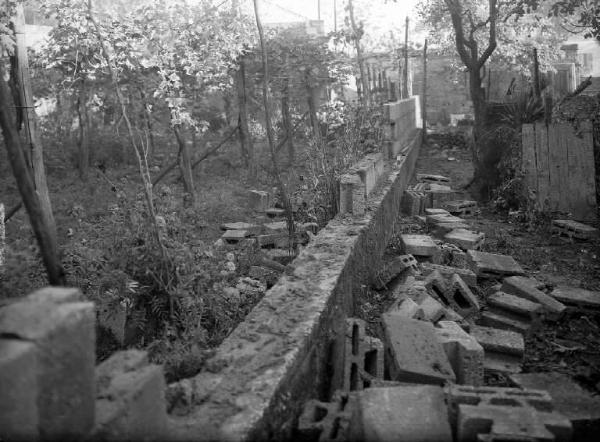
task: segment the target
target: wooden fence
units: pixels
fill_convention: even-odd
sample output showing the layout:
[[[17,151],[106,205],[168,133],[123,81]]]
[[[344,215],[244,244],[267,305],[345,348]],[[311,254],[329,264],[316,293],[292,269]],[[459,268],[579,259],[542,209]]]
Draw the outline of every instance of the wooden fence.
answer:
[[[546,126],[542,123],[522,125],[522,155],[526,186],[535,192],[538,209],[545,211],[553,211],[570,212],[575,219],[588,220],[596,218],[596,199],[595,176],[592,124],[584,121],[576,131],[571,124],[563,123]]]

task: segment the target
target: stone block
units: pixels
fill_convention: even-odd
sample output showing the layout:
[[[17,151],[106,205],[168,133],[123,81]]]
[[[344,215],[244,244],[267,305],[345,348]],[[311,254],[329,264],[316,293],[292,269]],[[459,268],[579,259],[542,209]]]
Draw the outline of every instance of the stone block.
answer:
[[[285,265],[289,264],[294,258],[294,256],[290,254],[289,250],[277,249],[263,249],[263,251],[267,256],[267,258],[280,264]]]
[[[248,195],[250,208],[258,212],[264,212],[268,209],[270,204],[270,200],[269,193],[265,191],[249,190]]]
[[[384,314],[383,319],[386,353],[389,357],[387,361],[390,378],[394,380],[408,382],[440,385],[448,381],[455,381],[455,376],[442,345],[438,342],[433,325],[427,322],[407,319],[392,315]]]
[[[409,319],[426,320],[423,311],[417,303],[409,297],[401,299],[394,302],[386,312],[387,313]]]
[[[454,230],[459,229],[468,229],[471,227],[467,223],[463,222],[439,222],[441,223],[434,224],[431,233],[434,237],[442,239],[449,233]],[[448,216],[453,216],[451,215],[445,215]]]
[[[466,318],[479,312],[479,304],[475,296],[460,276],[456,273],[450,278],[450,282],[444,294],[444,296],[449,305],[462,316]]]
[[[460,404],[491,406],[501,406],[530,407],[538,411],[548,412],[553,410],[553,404],[552,399],[548,392],[543,390],[534,390],[515,388],[496,387],[484,386],[451,385],[447,388],[450,410],[453,415],[457,411],[456,406]]]
[[[460,200],[456,201],[448,201],[443,204],[443,207],[449,212],[454,215],[461,216],[470,216],[476,214],[478,210],[476,201],[464,200]]]
[[[375,276],[372,284],[375,289],[380,290],[386,288],[387,284],[406,270],[411,270],[414,272],[419,272],[417,262],[415,258],[409,254],[407,255],[402,255],[396,256],[384,264],[383,268]]]
[[[362,433],[362,429],[357,421],[358,411],[358,402],[356,393],[352,393],[337,391],[334,394],[331,402],[324,402],[313,399],[306,402],[301,415],[298,420],[298,437],[294,437],[293,440],[320,441],[318,442],[355,440],[352,433],[357,434]]]
[[[167,418],[165,394],[166,387],[162,367],[148,364],[145,352],[134,350],[116,353],[97,367],[97,382],[96,425],[93,432],[93,440],[164,440],[167,436]]]
[[[403,234],[401,237],[401,242],[403,247],[404,253],[416,256],[430,257],[439,256],[440,250],[431,237],[427,235],[409,234]]]
[[[401,203],[401,208],[403,213],[409,216],[415,216],[419,215],[423,212],[425,203],[424,205],[425,194],[416,191],[408,190],[404,192]]]
[[[553,372],[541,373],[514,374],[510,376],[510,380],[517,386],[523,389],[546,390],[552,398],[554,409],[570,420],[573,427],[573,441],[594,441],[600,433],[600,398],[583,389],[580,385],[573,381],[569,375]]]
[[[538,321],[540,317],[542,308],[540,304],[530,301],[526,299],[505,293],[501,291],[498,291],[487,297],[488,305],[496,309],[512,313],[520,316],[532,321]]]
[[[569,237],[571,239],[589,240],[598,236],[598,230],[588,225],[571,220],[553,220],[551,229],[552,233]]]
[[[449,224],[456,223],[465,224],[465,221],[461,218],[452,215],[440,214],[435,214],[433,215],[426,215],[426,221],[428,226],[434,227],[441,224]]]
[[[453,370],[456,376],[457,383],[469,385],[478,386],[483,384],[484,360],[484,349],[475,339],[461,328],[456,322],[450,321],[439,321],[435,330],[436,334],[446,353]]]
[[[427,174],[417,174],[417,180],[421,182],[435,183],[439,184],[442,183],[449,183],[450,179],[447,177],[441,175]]]
[[[276,208],[270,207],[272,208],[268,208],[265,212],[269,218],[272,218],[281,217],[285,216],[285,209],[280,208]],[[295,212],[297,210],[291,209]]]
[[[592,309],[596,310],[600,309],[600,292],[585,290],[585,289],[567,286],[558,286],[549,294],[555,299],[565,305],[580,308]]]
[[[484,242],[485,236],[482,232],[474,232],[470,230],[466,229],[455,229],[450,232],[444,236],[444,240],[449,243],[454,244],[461,248],[463,250],[479,250]]]
[[[467,258],[472,270],[481,278],[499,278],[505,276],[520,275],[524,275],[524,271],[518,263],[511,256],[495,254],[484,252],[469,250],[467,253]]]
[[[359,422],[363,431],[354,435],[353,440],[380,442],[410,441],[419,442],[449,442],[453,441],[443,389],[439,386],[425,385],[415,385],[386,388],[373,388],[362,391],[358,396]]]
[[[287,221],[274,221],[276,222],[271,222],[263,224],[263,226],[267,234],[276,233],[288,232]]]
[[[459,275],[462,279],[468,286],[473,287],[477,287],[477,279],[475,273],[468,269],[463,269],[455,267],[449,266],[438,265],[426,262],[421,264],[422,271],[424,275],[428,275],[434,271],[438,271],[447,279],[451,278],[453,274]]]
[[[439,208],[428,208],[424,210],[426,216],[427,215],[442,215],[449,216],[450,214],[447,210]]]
[[[221,238],[225,243],[230,244],[236,244],[242,240],[249,236],[248,232],[243,230],[226,230],[221,237]]]
[[[443,318],[446,314],[446,309],[442,303],[428,294],[427,289],[423,286],[419,285],[418,281],[413,288],[408,292],[408,296],[419,305],[420,311],[421,311],[420,316],[423,320],[429,321],[434,323]]]
[[[342,214],[348,213],[349,214],[360,215],[364,214],[366,207],[366,195],[363,183],[357,174],[344,174],[340,180],[340,203],[339,212]]]
[[[354,391],[369,387],[373,379],[378,379],[382,380],[384,375],[384,356],[383,345],[379,339],[367,336],[365,332],[365,325],[364,321],[354,318],[348,318],[346,321],[346,332],[344,338],[344,371],[342,375],[342,385],[344,391]]]
[[[125,343],[125,339],[127,322],[127,307],[119,303],[118,300],[112,299],[107,300],[103,300],[96,304],[98,325],[110,331],[117,342],[122,345]]]
[[[86,435],[93,426],[94,418],[95,313],[93,302],[62,302],[66,300],[58,296],[47,301],[26,301],[13,303],[0,310],[0,335],[9,336],[35,343],[37,362],[36,366],[38,422],[40,439],[80,438]]]
[[[564,313],[566,309],[565,305],[560,302],[551,296],[533,287],[535,283],[526,279],[528,278],[508,277],[503,280],[501,290],[506,293],[521,297],[528,300],[541,304],[547,319],[556,320],[560,318]]]
[[[39,440],[38,423],[39,414],[37,406],[38,395],[37,376],[37,351],[33,343],[15,339],[0,339],[0,440]]]
[[[248,235],[257,235],[261,233],[262,227],[259,225],[243,222],[233,222],[229,223],[224,223],[220,225],[220,229],[225,231],[230,230],[240,230],[248,232]]]
[[[44,287],[37,290],[26,296],[22,301],[33,302],[50,302],[54,304],[60,304],[64,303],[86,301],[81,291],[77,288],[61,287]]]
[[[482,346],[486,352],[492,352],[509,354],[522,357],[524,353],[524,340],[522,335],[516,332],[475,325],[470,327],[469,332]]]
[[[450,307],[450,304],[446,298],[447,282],[440,272],[436,270],[432,270],[424,279],[423,284],[427,289],[432,296],[439,301],[445,305]]]

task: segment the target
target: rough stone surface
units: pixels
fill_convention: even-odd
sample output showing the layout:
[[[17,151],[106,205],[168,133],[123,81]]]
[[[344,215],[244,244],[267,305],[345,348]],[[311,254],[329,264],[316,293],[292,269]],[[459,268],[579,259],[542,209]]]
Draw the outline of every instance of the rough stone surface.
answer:
[[[549,294],[555,299],[568,306],[574,306],[580,308],[600,309],[600,292],[587,290],[580,288],[565,286],[558,286]]]
[[[454,321],[439,321],[435,330],[439,341],[443,346],[456,377],[457,383],[468,385],[478,386],[483,384],[484,351],[482,346],[470,335],[466,332]]]
[[[385,342],[388,368],[391,380],[440,385],[449,380],[455,381],[455,377],[445,352],[442,346],[437,339],[433,325],[427,322],[407,319],[392,315],[383,314],[383,323],[385,334]]]
[[[509,277],[504,279],[501,289],[503,292],[524,298],[533,302],[541,304],[544,310],[547,319],[558,319],[562,316],[566,309],[565,305],[540,290],[534,288],[535,282],[527,281],[527,278]]]
[[[510,380],[521,389],[546,390],[552,398],[554,408],[570,420],[573,426],[573,441],[595,441],[600,431],[600,398],[591,394],[565,374],[553,372],[540,373],[515,374],[510,376]]]
[[[332,349],[343,348],[331,344],[336,340],[344,337],[346,317],[354,311],[353,293],[358,293],[375,272],[385,249],[393,233],[398,216],[401,197],[408,184],[418,155],[419,145],[415,144],[399,164],[394,164],[384,184],[374,192],[364,216],[337,216],[294,259],[291,273],[283,275],[247,316],[216,350],[216,354],[206,364],[207,369],[194,378],[198,380],[209,378],[213,380],[201,395],[202,399],[184,416],[172,416],[173,423],[169,437],[178,440],[190,440],[201,434],[206,439],[283,439],[292,437],[286,430],[297,416],[306,400],[341,389],[341,384],[330,383],[331,374],[343,370],[342,355],[332,354]]]
[[[482,232],[474,232],[470,230],[464,229],[455,229],[450,232],[444,236],[444,240],[449,243],[454,244],[458,246],[463,250],[479,250],[484,242],[485,236]]]
[[[439,255],[440,251],[438,246],[435,243],[430,236],[426,235],[410,234],[403,234],[401,237],[401,242],[405,253],[417,256],[433,257],[434,256]]]
[[[148,365],[145,352],[132,350],[116,353],[97,367],[97,382],[96,425],[93,432],[93,439],[104,440],[164,440],[167,435],[167,420],[165,394],[165,383],[162,367],[155,365]]]
[[[37,359],[36,370],[38,419],[41,438],[77,438],[85,436],[93,426],[94,415],[95,314],[94,305],[88,302],[67,302],[77,294],[71,290],[66,290],[63,297],[57,291],[45,301],[40,300],[17,302],[7,306],[0,311],[0,334],[11,336],[34,343],[37,350]]]
[[[489,277],[496,278],[504,276],[519,275],[524,275],[524,271],[518,263],[511,256],[495,254],[484,252],[469,250],[467,253],[472,270],[476,273],[478,277],[485,278]]]
[[[13,339],[0,339],[0,440],[35,440],[39,439],[37,401],[38,397],[37,378],[37,360],[35,344],[29,342]]]
[[[474,272],[468,269],[465,269],[449,266],[438,265],[426,262],[421,264],[422,271],[425,276],[429,275],[432,272],[437,270],[439,272],[447,279],[451,278],[454,273],[461,277],[466,284],[471,287],[477,287],[477,278]]]
[[[358,398],[359,424],[363,429],[362,433],[354,434],[353,440],[360,440],[378,442],[412,441],[417,442],[452,442],[452,435],[443,389],[437,386],[425,385],[403,386],[388,388],[373,388],[362,391]]]

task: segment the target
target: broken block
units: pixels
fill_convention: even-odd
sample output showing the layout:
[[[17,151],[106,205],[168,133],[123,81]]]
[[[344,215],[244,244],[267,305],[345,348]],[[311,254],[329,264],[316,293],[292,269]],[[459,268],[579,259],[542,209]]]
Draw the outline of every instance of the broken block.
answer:
[[[373,283],[373,287],[378,290],[385,288],[390,281],[391,281],[404,271],[409,269],[415,272],[419,272],[416,259],[412,255],[408,254],[394,257],[384,265],[383,269],[378,272],[374,278]]]
[[[573,441],[595,441],[600,431],[600,398],[585,390],[565,374],[553,372],[516,374],[510,376],[510,380],[517,386],[523,389],[546,390],[552,398],[554,409],[570,420],[573,427]]]
[[[249,190],[249,201],[250,207],[254,210],[258,212],[265,212],[269,207],[270,200],[268,192],[264,191],[253,190]]]
[[[412,287],[410,287],[407,293],[410,298],[418,304],[423,320],[434,322],[434,323],[441,319],[445,316],[445,307],[437,300],[431,296],[429,294],[426,288],[421,281],[415,281]]]
[[[535,282],[527,280],[529,278],[517,277],[509,277],[504,279],[501,289],[503,292],[524,298],[533,302],[541,304],[547,319],[557,320],[562,316],[566,309],[565,305],[560,302],[551,296],[534,287]]]
[[[439,248],[430,236],[426,235],[408,234],[404,234],[400,236],[404,252],[415,256],[428,257],[432,257],[439,256],[440,252]]]
[[[464,229],[455,229],[450,232],[444,236],[444,240],[449,243],[454,244],[461,248],[463,250],[479,250],[484,242],[485,236],[482,232],[474,232],[470,230]]]
[[[503,276],[524,275],[524,271],[518,263],[511,256],[495,254],[484,252],[469,250],[467,253],[467,258],[472,270],[476,273],[478,277],[485,278],[498,278]]]
[[[225,243],[230,244],[236,244],[240,242],[242,240],[249,236],[248,232],[244,230],[228,230],[224,232],[224,233],[221,237],[221,238]]]
[[[452,215],[442,214],[435,214],[433,215],[426,215],[426,222],[428,226],[434,227],[441,224],[448,224],[459,223],[464,225],[465,221],[461,218]]]
[[[427,322],[401,318],[395,315],[383,314],[383,321],[386,343],[385,341],[388,369],[391,380],[440,385],[449,380],[455,381],[455,376],[442,345],[438,342],[433,325]]]
[[[432,228],[431,233],[436,238],[442,239],[449,233],[454,230],[459,229],[469,229],[470,225],[464,222],[458,222],[454,221],[452,222],[440,222],[435,224],[431,224]]]
[[[447,177],[441,175],[427,174],[417,174],[417,180],[421,182],[432,183],[449,183],[451,180]]]
[[[346,332],[344,342],[344,370],[342,382],[343,390],[348,391],[361,390],[370,386],[372,379],[383,379],[384,371],[384,360],[383,345],[379,339],[367,336],[365,332],[365,325],[364,321],[354,318],[348,318],[346,321]]]
[[[600,309],[600,292],[585,290],[585,289],[567,286],[557,286],[550,294],[550,296],[567,306],[570,306],[579,308]]]
[[[475,296],[459,275],[455,273],[451,276],[450,283],[443,295],[452,308],[465,318],[473,315],[479,312],[479,304]]]
[[[447,306],[451,305],[446,298],[445,293],[447,289],[447,282],[440,272],[435,270],[428,274],[423,282],[423,284],[432,295],[439,301],[443,303]]]
[[[447,211],[447,210],[439,208],[428,208],[424,210],[426,216],[427,215],[443,215],[447,216],[451,214]]]
[[[436,271],[440,272],[446,279],[451,278],[453,274],[459,275],[468,286],[473,287],[477,287],[477,281],[475,273],[468,269],[465,269],[449,266],[438,265],[426,262],[421,264],[422,271],[424,275],[429,275],[431,272]]]
[[[531,327],[531,323],[530,321],[505,312],[501,312],[490,310],[483,312],[479,319],[478,323],[481,325],[494,328],[512,331],[525,335],[529,334]]]
[[[334,394],[331,402],[323,402],[313,399],[306,402],[299,418],[297,430],[301,440],[326,442],[327,441],[341,441],[352,440],[350,432],[355,423],[358,413],[356,393],[337,391]]]
[[[403,213],[410,216],[415,216],[419,215],[423,212],[425,204],[425,195],[421,192],[416,191],[412,190],[406,190],[403,195],[401,202],[401,208]]]
[[[587,240],[596,237],[598,234],[598,230],[588,225],[571,220],[552,220],[551,232],[560,235],[565,235],[571,239],[576,238],[574,239]]]
[[[167,416],[165,394],[165,382],[162,367],[148,364],[146,353],[138,350],[129,350],[116,353],[97,367],[97,383],[96,424],[93,434],[92,440],[163,440],[167,435]]]
[[[343,214],[347,213],[357,215],[363,215],[366,209],[366,196],[364,186],[359,176],[355,174],[344,174],[340,180],[340,203],[339,212]]]
[[[39,415],[37,405],[38,396],[37,379],[37,351],[34,343],[16,339],[8,339],[0,338],[0,440],[39,440],[38,419]]]
[[[519,333],[512,331],[480,326],[471,326],[469,332],[485,350],[484,369],[504,373],[519,373],[521,370],[521,363],[524,352],[524,343],[523,336]]]
[[[483,384],[484,362],[484,349],[475,339],[461,328],[456,322],[450,321],[439,321],[435,330],[438,338],[445,350],[453,370],[456,376],[456,380],[458,384],[478,386]]]
[[[476,201],[464,200],[457,201],[449,201],[443,204],[444,208],[453,215],[462,216],[466,216],[475,215],[477,212],[477,205]]]
[[[85,437],[92,428],[94,421],[94,408],[95,322],[95,313],[94,304],[90,302],[69,302],[74,293],[72,289],[54,288],[54,295],[47,299],[25,300],[13,303],[0,310],[0,335],[26,341],[35,345],[36,353],[35,371],[37,384],[36,397],[38,430],[40,439],[80,439]],[[64,290],[65,296],[60,296],[60,290]]]
[[[265,223],[263,226],[268,233],[273,233],[288,232],[288,228],[287,221],[277,221],[273,222]]]
[[[285,209],[279,208],[269,208],[264,212],[266,213],[268,217],[272,218],[281,217],[285,215]]]
[[[384,442],[399,441],[403,440],[421,442],[449,442],[453,441],[443,389],[439,386],[425,385],[408,385],[399,387],[377,388],[372,388],[362,391],[358,396],[358,418],[355,426],[363,429],[353,433],[352,440],[361,441]]]
[[[261,226],[254,224],[243,222],[233,222],[231,223],[224,223],[220,225],[220,229],[225,231],[232,230],[240,230],[248,232],[248,235],[256,235],[260,234],[261,230]]]
[[[520,317],[530,322],[534,322],[539,320],[541,313],[542,307],[539,303],[532,302],[526,299],[505,293],[501,291],[498,291],[487,297],[488,305],[495,310],[499,310],[511,313]]]
[[[546,392],[537,390],[523,390],[512,388],[479,387],[461,386],[449,386],[450,415],[452,421],[456,423],[456,435],[458,441],[498,441],[502,440],[519,441],[571,441],[572,427],[568,419],[559,413],[553,411],[552,400]]]
[[[397,315],[405,318],[412,319],[425,320],[423,312],[418,304],[412,299],[407,297],[407,298],[397,300],[390,307],[386,312],[392,315]]]

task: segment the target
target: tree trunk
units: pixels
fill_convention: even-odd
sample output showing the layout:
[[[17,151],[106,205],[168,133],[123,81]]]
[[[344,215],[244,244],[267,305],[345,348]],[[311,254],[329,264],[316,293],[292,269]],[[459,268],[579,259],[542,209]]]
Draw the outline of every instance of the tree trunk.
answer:
[[[247,98],[245,76],[245,63],[242,57],[239,61],[239,69],[236,76],[236,81],[238,108],[238,121],[240,142],[240,146],[245,165],[248,168],[250,177],[252,178],[256,177],[257,169],[253,143],[250,135],[248,123]]]
[[[355,21],[353,5],[352,0],[348,0],[348,10],[350,18],[352,29],[354,36],[355,47],[357,54],[357,60],[359,69],[360,77],[361,84],[363,92],[361,96],[362,105],[366,106],[370,103],[370,99],[369,88],[365,69],[362,49],[360,43],[360,37],[358,34],[358,28]]]
[[[295,161],[295,152],[293,140],[293,131],[291,115],[290,110],[289,87],[289,77],[285,77],[283,89],[282,94],[281,104],[282,110],[282,116],[283,124],[286,136],[286,143],[288,150],[288,156],[290,165],[293,165]]]
[[[307,72],[305,79],[306,84],[308,109],[309,109],[310,122],[313,133],[313,135],[318,146],[321,146],[322,140],[321,133],[317,116],[317,108],[314,96],[314,91],[315,92],[311,75]]]
[[[31,165],[33,172],[33,182],[41,208],[40,216],[44,218],[47,234],[51,236],[51,241],[56,247],[57,241],[57,232],[47,185],[43,156],[43,147],[37,131],[37,119],[34,108],[34,103],[32,95],[26,43],[25,41],[23,4],[18,3],[15,24],[17,62],[18,66],[17,71],[21,104],[24,108],[23,117],[26,139],[26,144],[30,151]]]
[[[185,140],[182,136],[179,128],[176,125],[173,129],[179,146],[179,165],[184,184],[184,191],[191,200],[192,207],[193,205],[194,207],[196,198],[193,179],[190,153],[189,148]]]
[[[79,124],[79,131],[80,135],[78,145],[78,166],[80,178],[84,181],[87,181],[87,178],[89,166],[89,117],[87,107],[88,96],[85,81],[82,80],[77,103],[77,108]]]
[[[49,224],[48,218],[45,213],[45,208],[40,201],[39,194],[36,190],[30,169],[26,162],[23,148],[13,120],[13,114],[9,110],[13,102],[10,92],[4,80],[4,70],[0,62],[0,100],[3,104],[0,108],[0,123],[8,156],[22,200],[27,210],[31,225],[37,240],[45,267],[50,285],[66,285],[66,280],[64,270],[60,260],[55,227]]]
[[[148,139],[149,143],[148,150],[148,155],[151,159],[155,153],[155,143],[153,131],[152,116],[146,99],[146,95],[142,87],[139,87],[140,96],[143,108],[144,108],[144,114],[143,112],[145,122],[148,132]]]

